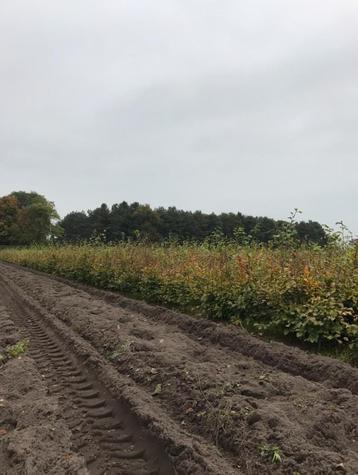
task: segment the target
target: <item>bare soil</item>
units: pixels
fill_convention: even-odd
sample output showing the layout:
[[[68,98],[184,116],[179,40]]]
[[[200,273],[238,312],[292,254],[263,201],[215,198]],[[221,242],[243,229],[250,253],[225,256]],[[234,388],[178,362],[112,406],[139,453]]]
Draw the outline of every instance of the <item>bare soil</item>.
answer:
[[[71,444],[71,432],[62,419],[60,409],[57,398],[49,395],[46,384],[35,363],[31,358],[25,356],[10,360],[0,366],[0,471],[1,475],[42,474],[73,474],[84,475],[88,474],[83,457],[73,451]],[[20,335],[5,308],[0,307],[0,352],[19,341]]]
[[[21,451],[22,438],[18,439],[19,425],[4,424],[0,405],[0,463],[4,460],[5,474],[80,473],[85,469],[90,474],[242,474],[358,474],[358,369],[329,358],[316,356],[282,344],[264,342],[237,328],[213,323],[95,289],[6,264],[0,264],[0,303],[6,310],[12,333],[17,330],[30,341],[29,357],[9,362],[0,369],[0,376],[7,375],[5,386],[22,387],[26,378],[21,376],[25,364],[32,366],[27,372],[36,379],[32,386],[40,391],[21,393],[29,405],[50,400],[52,409],[43,422],[35,417],[35,423],[55,424],[64,435],[54,448],[55,459],[69,461],[60,454],[68,453],[74,468],[51,464],[52,472],[42,469],[32,473],[26,467],[27,460],[41,461],[44,440],[38,439],[15,465],[12,453]],[[272,462],[273,448],[281,457],[281,462]],[[24,429],[31,427],[31,420],[25,419]],[[9,407],[15,412],[16,402],[9,401]],[[0,378],[0,399],[3,390]]]

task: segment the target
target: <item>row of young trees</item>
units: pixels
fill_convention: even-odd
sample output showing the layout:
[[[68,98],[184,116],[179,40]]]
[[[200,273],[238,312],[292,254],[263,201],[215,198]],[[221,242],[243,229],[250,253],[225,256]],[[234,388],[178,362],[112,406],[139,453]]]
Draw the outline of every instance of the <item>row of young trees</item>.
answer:
[[[263,243],[267,243],[274,240],[276,236],[280,234],[288,223],[284,221],[279,221],[265,217],[258,217],[248,216],[238,213],[205,214],[200,211],[193,212],[180,210],[174,207],[153,209],[148,205],[143,205],[136,202],[131,204],[124,201],[109,208],[106,204],[87,212],[70,212],[60,223],[63,230],[63,240],[70,242],[78,242],[100,236],[104,242],[114,242],[130,239],[145,239],[156,242],[172,238],[180,242],[188,240],[202,241],[215,233],[219,233],[226,237],[248,242],[253,241]],[[301,242],[312,242],[324,246],[326,239],[326,235],[322,226],[316,221],[294,223],[296,235]]]

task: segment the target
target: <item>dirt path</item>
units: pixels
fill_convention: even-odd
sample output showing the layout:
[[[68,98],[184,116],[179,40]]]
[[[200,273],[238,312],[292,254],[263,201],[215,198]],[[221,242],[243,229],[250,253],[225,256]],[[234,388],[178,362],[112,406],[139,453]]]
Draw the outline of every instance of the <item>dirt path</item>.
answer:
[[[281,344],[267,344],[239,330],[203,321],[97,290],[8,265],[0,264],[0,304],[5,306],[12,319],[31,343],[31,355],[44,375],[51,394],[57,394],[63,411],[63,417],[72,433],[73,450],[84,455],[90,473],[178,474],[313,474],[358,473],[358,370],[328,358],[313,356]],[[272,463],[273,453],[280,454],[281,463]]]

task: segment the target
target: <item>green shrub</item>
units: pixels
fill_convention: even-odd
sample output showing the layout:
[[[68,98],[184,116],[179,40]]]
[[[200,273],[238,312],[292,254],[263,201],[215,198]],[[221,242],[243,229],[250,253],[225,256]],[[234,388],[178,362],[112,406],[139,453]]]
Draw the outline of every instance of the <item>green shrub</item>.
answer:
[[[202,244],[189,243],[181,245],[169,242],[159,246],[142,243],[123,243],[111,246],[96,244],[38,247],[22,249],[1,249],[0,259],[80,281],[99,287],[118,291],[131,296],[217,320],[237,322],[257,331],[296,339],[313,345],[317,348],[348,349],[356,354],[358,346],[358,251],[357,245],[341,242],[334,236],[325,248],[310,245],[297,246],[290,230],[286,228],[273,246],[241,245],[226,240],[220,241],[220,237]]]

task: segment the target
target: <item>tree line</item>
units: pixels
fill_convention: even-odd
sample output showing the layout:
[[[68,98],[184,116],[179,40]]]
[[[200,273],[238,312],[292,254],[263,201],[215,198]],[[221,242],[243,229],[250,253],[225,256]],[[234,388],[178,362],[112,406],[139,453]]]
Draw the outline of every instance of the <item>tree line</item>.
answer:
[[[47,200],[44,196],[37,193],[19,191],[0,198],[0,245],[26,245],[51,241],[74,243],[96,239],[107,243],[128,240],[146,240],[152,242],[158,242],[170,239],[178,242],[191,241],[201,242],[213,236],[217,235],[244,243],[254,242],[263,243],[272,242],[287,226],[287,221],[273,219],[266,217],[254,217],[238,213],[204,213],[200,211],[186,211],[171,207],[152,208],[148,205],[136,202],[129,204],[124,201],[109,208],[105,203],[92,210],[71,212],[62,219],[60,219],[53,202]],[[292,223],[296,237],[302,242],[309,242],[324,245],[326,241],[326,234],[323,227],[314,221]]]
[[[258,217],[248,216],[241,213],[221,213],[221,214],[186,211],[171,207],[166,208],[162,207],[153,209],[149,206],[136,202],[129,204],[125,201],[115,204],[110,208],[105,204],[87,212],[70,212],[60,223],[63,230],[63,240],[67,242],[78,242],[100,236],[104,242],[115,242],[123,240],[133,240],[144,239],[152,242],[156,242],[171,239],[181,242],[190,240],[201,242],[216,233],[224,237],[249,242],[268,243],[274,240],[287,225],[287,221],[273,219],[266,217]],[[299,241],[325,245],[326,235],[323,227],[318,222],[310,221],[306,222],[302,221],[293,224],[296,235]]]

